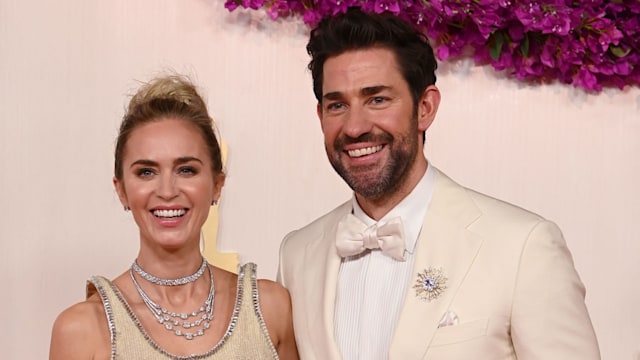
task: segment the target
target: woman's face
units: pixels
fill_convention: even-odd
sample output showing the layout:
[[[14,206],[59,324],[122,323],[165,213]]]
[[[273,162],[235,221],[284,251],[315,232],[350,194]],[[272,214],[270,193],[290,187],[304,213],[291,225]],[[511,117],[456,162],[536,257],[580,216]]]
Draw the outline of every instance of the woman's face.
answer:
[[[169,118],[142,125],[132,131],[124,149],[122,180],[114,179],[114,184],[123,205],[129,207],[138,226],[142,243],[151,246],[157,245],[167,249],[177,249],[186,244],[198,245],[201,229],[207,218],[212,200],[218,199],[224,180],[224,174],[213,175],[211,161],[203,138],[196,126],[179,119]]]

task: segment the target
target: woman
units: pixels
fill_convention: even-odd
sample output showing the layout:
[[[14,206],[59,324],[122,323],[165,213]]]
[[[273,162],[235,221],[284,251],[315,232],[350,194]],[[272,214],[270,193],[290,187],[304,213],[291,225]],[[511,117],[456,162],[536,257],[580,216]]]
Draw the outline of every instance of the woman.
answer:
[[[244,265],[237,275],[208,264],[201,254],[199,246],[200,233],[211,206],[217,202],[225,179],[219,146],[204,102],[190,82],[181,76],[168,76],[156,79],[145,85],[131,99],[122,123],[116,145],[114,186],[125,210],[131,212],[139,228],[140,249],[137,257],[130,268],[111,282],[101,277],[92,277],[88,284],[88,299],[61,312],[54,325],[49,359],[267,359],[271,358],[298,359],[293,332],[289,293],[278,284],[267,280],[256,281],[254,264]]]

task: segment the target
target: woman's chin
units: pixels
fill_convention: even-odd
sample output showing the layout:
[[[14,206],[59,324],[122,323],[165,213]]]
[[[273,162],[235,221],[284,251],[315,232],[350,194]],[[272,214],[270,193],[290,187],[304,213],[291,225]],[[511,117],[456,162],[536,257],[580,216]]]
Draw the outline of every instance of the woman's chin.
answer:
[[[150,245],[155,246],[168,250],[179,250],[186,247],[191,243],[199,244],[199,236],[194,237],[183,234],[160,234],[157,236],[155,236],[150,239]]]

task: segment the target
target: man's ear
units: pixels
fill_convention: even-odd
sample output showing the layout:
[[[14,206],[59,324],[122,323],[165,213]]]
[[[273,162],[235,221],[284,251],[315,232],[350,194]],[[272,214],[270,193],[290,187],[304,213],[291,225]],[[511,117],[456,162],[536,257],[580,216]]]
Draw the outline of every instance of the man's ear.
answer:
[[[321,102],[318,102],[316,112],[317,110],[317,116],[321,124],[321,128],[322,126],[322,115],[323,111]]]
[[[116,192],[123,207],[128,208],[129,206],[128,201],[124,187],[124,184],[119,180],[115,177],[113,179],[113,184]]]
[[[420,131],[426,131],[430,127],[434,120],[439,106],[441,97],[440,93],[438,89],[435,85],[429,85],[424,91],[418,102],[417,110],[418,122],[418,126]]]

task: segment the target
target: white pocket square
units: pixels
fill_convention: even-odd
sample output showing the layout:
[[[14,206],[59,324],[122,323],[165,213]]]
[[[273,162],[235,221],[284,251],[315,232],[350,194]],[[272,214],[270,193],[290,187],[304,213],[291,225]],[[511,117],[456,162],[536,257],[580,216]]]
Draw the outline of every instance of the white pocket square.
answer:
[[[439,322],[438,327],[439,328],[450,326],[457,325],[459,321],[458,317],[456,313],[450,310],[447,310],[443,315]]]

